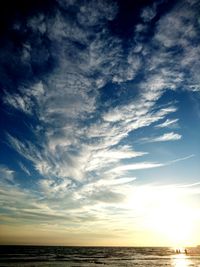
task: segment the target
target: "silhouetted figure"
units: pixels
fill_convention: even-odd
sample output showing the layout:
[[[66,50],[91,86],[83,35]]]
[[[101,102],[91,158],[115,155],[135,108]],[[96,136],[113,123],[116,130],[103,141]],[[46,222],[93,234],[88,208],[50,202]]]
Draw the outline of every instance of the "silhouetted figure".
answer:
[[[186,255],[188,253],[187,250],[187,249],[184,250],[185,252]]]

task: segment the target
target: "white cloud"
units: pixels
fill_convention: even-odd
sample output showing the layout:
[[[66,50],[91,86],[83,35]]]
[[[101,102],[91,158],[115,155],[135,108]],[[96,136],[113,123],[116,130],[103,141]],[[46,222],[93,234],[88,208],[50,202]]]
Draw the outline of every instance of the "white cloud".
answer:
[[[168,119],[163,122],[155,126],[155,127],[160,128],[166,128],[164,127],[171,128],[177,128],[177,124],[178,126],[177,122],[180,120],[178,119]]]
[[[158,21],[155,34],[153,38],[153,43],[158,49],[156,62],[160,64],[155,64],[155,67],[159,67],[161,69],[168,69],[168,73],[176,74],[176,78],[178,76],[181,83],[182,88],[193,91],[193,89],[198,91],[199,77],[197,74],[198,72],[200,55],[199,51],[200,45],[194,45],[194,43],[198,42],[198,33],[199,29],[198,16],[197,11],[199,7],[197,3],[194,3],[186,1],[178,1],[172,10],[169,12]],[[173,48],[178,48],[180,53],[173,54]],[[168,63],[164,67],[164,62]]]
[[[176,159],[171,161],[170,164],[172,163],[176,163],[177,162],[186,160],[194,157],[196,155],[192,154],[191,155],[181,158]]]
[[[164,133],[163,135],[153,137],[149,137],[141,138],[140,141],[142,143],[148,143],[159,142],[174,141],[180,140],[182,137],[183,136],[177,133],[171,132],[168,133]]]
[[[148,140],[148,142],[158,142],[173,141],[179,140],[183,137],[181,135],[173,132],[169,132],[171,133],[166,133],[162,135]]]
[[[158,23],[157,34],[156,32],[155,38],[160,42],[166,47],[171,47],[176,45],[180,45],[184,47],[195,35],[196,34],[194,25],[193,21],[195,20],[194,16],[194,12],[189,5],[183,5],[180,1],[172,11],[165,16],[161,18],[161,19]],[[192,23],[185,23],[185,19],[189,20]]]
[[[28,97],[24,96],[23,97],[17,94],[13,95],[7,93],[6,97],[4,97],[4,103],[5,103],[11,106],[16,109],[18,109],[28,114],[31,114],[32,112],[32,103]]]
[[[111,172],[117,172],[115,173],[119,172],[128,171],[139,170],[155,168],[164,166],[166,165],[161,163],[145,162],[139,162],[141,163],[136,163],[132,164],[122,165],[111,170]]]
[[[22,156],[31,161],[34,167],[43,177],[38,184],[43,205],[39,209],[38,196],[33,196],[33,203],[37,202],[35,213],[63,216],[66,218],[65,209],[89,211],[86,207],[99,204],[107,198],[107,203],[123,201],[127,188],[136,177],[124,177],[123,173],[130,171],[141,170],[162,167],[169,163],[146,162],[142,158],[140,162],[135,163],[134,158],[146,155],[147,151],[134,151],[134,140],[130,140],[131,145],[122,145],[123,141],[133,132],[143,127],[148,127],[163,120],[164,122],[155,126],[159,128],[172,127],[179,119],[165,119],[168,115],[177,111],[177,107],[171,104],[164,107],[157,105],[157,101],[168,90],[177,90],[186,77],[180,68],[187,68],[193,65],[190,71],[194,77],[198,64],[195,55],[199,53],[199,47],[191,50],[191,44],[186,43],[188,38],[193,38],[196,31],[187,25],[185,34],[183,18],[192,19],[189,10],[184,14],[185,8],[173,11],[160,19],[156,26],[155,36],[147,43],[136,40],[137,44],[124,51],[122,42],[119,38],[111,36],[105,26],[107,20],[112,20],[116,14],[117,8],[101,1],[79,3],[77,7],[77,20],[73,20],[57,11],[55,17],[45,18],[41,16],[32,18],[28,24],[32,31],[38,31],[42,34],[46,34],[53,44],[54,54],[57,60],[57,67],[39,82],[29,88],[19,88],[20,93],[15,95],[6,95],[4,101],[11,106],[28,114],[36,112],[39,124],[33,131],[38,142],[34,144],[27,140],[20,140],[8,134],[8,140],[11,146]],[[102,91],[107,93],[104,85],[108,86],[113,82],[119,99],[126,89],[128,93],[126,99],[118,104],[107,99],[101,103]],[[182,136],[178,133],[170,132],[156,137],[143,139],[144,142],[160,142],[180,140]],[[181,46],[185,52],[183,59],[177,58],[177,64],[168,49],[176,44]],[[156,15],[155,9],[149,8],[142,11],[141,16],[146,24]],[[74,5],[77,1],[56,1],[64,8]],[[143,34],[144,29],[148,25],[141,24],[136,27],[137,34]],[[133,80],[141,69],[144,73],[144,78],[139,81]],[[198,89],[199,78],[195,76],[193,91]],[[30,173],[23,164],[19,166],[28,174]],[[99,32],[94,31],[94,25],[98,25]],[[23,212],[27,213],[29,207],[25,207]],[[127,159],[131,164],[124,163]],[[21,197],[24,202],[27,197]],[[95,211],[92,215],[96,216]]]
[[[40,82],[30,87],[32,88],[28,88],[24,87],[20,88],[20,94],[12,94],[6,93],[4,99],[3,99],[5,104],[12,106],[12,107],[21,111],[27,114],[32,115],[34,108],[35,108],[33,98],[39,98],[43,95],[44,91],[43,84]]]
[[[102,121],[98,126],[96,122],[87,125],[87,120],[93,117],[98,106],[99,91],[107,82],[112,81],[118,83],[133,79],[140,67],[140,60],[138,56],[130,50],[125,60],[122,60],[122,49],[121,42],[118,38],[110,36],[103,26],[106,20],[111,20],[115,15],[117,11],[116,7],[107,3],[102,5],[101,1],[95,2],[92,1],[78,6],[77,21],[63,16],[58,10],[55,16],[44,20],[44,16],[38,16],[34,17],[29,21],[28,25],[34,32],[38,31],[47,34],[49,38],[53,41],[54,45],[59,47],[56,55],[58,62],[58,67],[46,78],[29,89],[25,88],[19,88],[23,96],[36,108],[38,118],[41,123],[39,127],[34,130],[34,134],[40,139],[38,147],[26,140],[22,142],[13,136],[8,135],[8,139],[13,148],[17,150],[20,154],[32,162],[37,171],[41,174],[50,177],[71,178],[78,181],[86,179],[90,172],[100,170],[125,158],[131,158],[144,155],[144,152],[135,152],[131,147],[127,148],[116,147],[112,148],[113,145],[118,145],[122,139],[130,130],[123,129],[119,132],[120,125],[115,128],[108,123],[104,130]],[[103,28],[98,33],[94,32],[92,26],[96,25],[97,21]],[[89,26],[87,28],[80,26],[80,20]],[[83,49],[76,45],[76,41],[86,47]],[[88,11],[93,9],[92,16],[88,16]],[[96,132],[97,140],[93,141]]]
[[[1,164],[0,169],[0,177],[2,181],[6,181],[13,182],[14,178],[14,171],[10,169],[5,166],[2,166]]]
[[[20,155],[26,158],[32,162],[35,164],[33,165],[37,165],[37,163],[40,163],[44,161],[42,160],[46,160],[41,156],[41,152],[37,149],[35,145],[29,141],[23,141],[23,142],[7,133],[7,139],[11,147],[15,149]]]
[[[26,174],[30,176],[31,174],[29,170],[27,168],[23,163],[19,162],[19,165],[20,167]]]

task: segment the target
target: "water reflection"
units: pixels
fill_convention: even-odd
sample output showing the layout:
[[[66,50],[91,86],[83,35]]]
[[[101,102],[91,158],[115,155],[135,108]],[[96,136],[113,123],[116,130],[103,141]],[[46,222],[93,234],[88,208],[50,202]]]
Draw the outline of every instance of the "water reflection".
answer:
[[[192,261],[191,261],[190,257],[184,254],[178,254],[180,255],[176,255],[172,257],[172,266],[175,267],[188,267],[192,265]]]

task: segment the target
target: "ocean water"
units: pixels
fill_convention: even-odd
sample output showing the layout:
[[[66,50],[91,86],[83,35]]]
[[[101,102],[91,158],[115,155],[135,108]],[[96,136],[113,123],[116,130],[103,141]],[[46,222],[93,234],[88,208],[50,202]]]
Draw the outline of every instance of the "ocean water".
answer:
[[[128,266],[147,267],[169,266],[178,267],[200,267],[200,254],[194,251],[189,249],[187,254],[176,254],[174,250],[170,248],[145,248],[123,247],[72,247],[28,246],[0,246],[0,265],[5,267],[10,266],[19,267],[23,266],[28,267],[75,267],[79,266],[90,267],[95,266],[130,267]]]

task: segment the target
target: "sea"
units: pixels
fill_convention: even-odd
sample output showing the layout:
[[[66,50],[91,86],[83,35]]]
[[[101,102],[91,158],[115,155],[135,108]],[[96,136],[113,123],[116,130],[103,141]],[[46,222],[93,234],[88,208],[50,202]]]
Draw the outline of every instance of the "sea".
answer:
[[[195,250],[187,249],[186,254],[184,250],[178,252],[172,248],[144,247],[74,247],[52,246],[0,246],[0,266],[29,267],[88,267],[98,266],[127,267],[135,266],[140,267],[156,267],[161,266],[168,267],[166,266],[181,267],[200,267],[200,253],[195,252]]]

